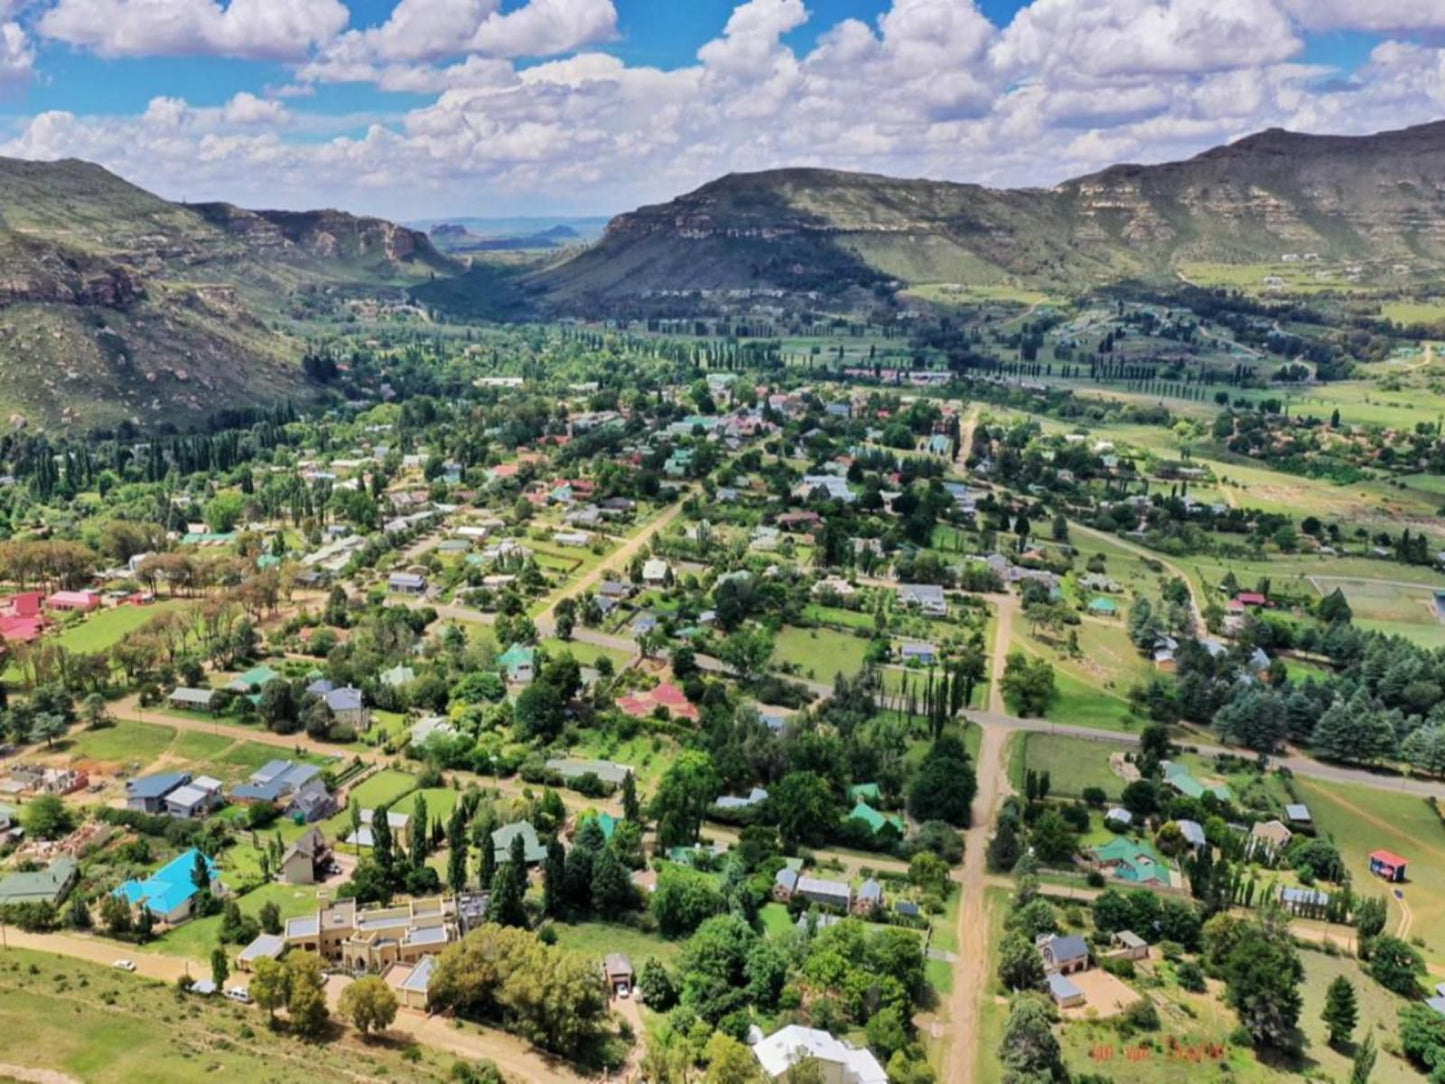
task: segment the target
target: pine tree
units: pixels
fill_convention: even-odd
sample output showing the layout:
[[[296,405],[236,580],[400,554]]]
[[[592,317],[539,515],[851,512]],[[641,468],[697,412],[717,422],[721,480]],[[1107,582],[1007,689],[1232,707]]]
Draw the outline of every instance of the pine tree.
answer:
[[[455,893],[461,893],[466,887],[467,863],[467,842],[464,828],[461,808],[459,805],[448,822],[447,833],[448,852],[447,879],[449,888]]]
[[[1326,1001],[1320,1017],[1327,1027],[1330,1044],[1338,1048],[1347,1044],[1357,1024],[1358,1012],[1355,990],[1347,978],[1342,975],[1335,978],[1328,988]]]
[[[565,851],[559,840],[555,838],[549,840],[544,869],[544,913],[550,917],[560,917],[565,909]]]
[[[633,773],[628,772],[624,779],[622,797],[622,804],[625,820],[634,823],[641,823],[641,808]]]

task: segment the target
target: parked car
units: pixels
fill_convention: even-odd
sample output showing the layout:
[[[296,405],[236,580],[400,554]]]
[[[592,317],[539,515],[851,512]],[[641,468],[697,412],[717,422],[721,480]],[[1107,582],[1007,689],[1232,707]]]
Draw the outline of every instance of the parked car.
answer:
[[[121,959],[114,962],[113,966],[118,969],[128,972],[136,972],[136,966],[133,961],[126,959]]]
[[[252,1004],[252,999],[247,990],[241,987],[231,987],[224,992],[227,999],[243,1004]]]

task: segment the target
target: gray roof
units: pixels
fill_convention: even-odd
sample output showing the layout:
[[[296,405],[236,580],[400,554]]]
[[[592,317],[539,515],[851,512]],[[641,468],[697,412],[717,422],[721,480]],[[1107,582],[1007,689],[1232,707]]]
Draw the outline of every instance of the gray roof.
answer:
[[[780,886],[790,891],[795,889],[799,880],[799,875],[797,871],[786,867],[778,871],[775,877],[775,883]]]
[[[881,884],[877,881],[870,878],[864,882],[859,891],[859,898],[865,901],[876,901],[881,902],[883,895],[883,890]]]
[[[325,700],[328,706],[333,712],[350,711],[359,711],[363,706],[363,698],[360,690],[353,687],[331,689],[325,695]]]
[[[188,772],[177,772],[173,773],[160,773],[131,780],[126,783],[128,799],[159,799],[190,782],[192,775]]]
[[[263,933],[259,935],[239,953],[239,960],[246,962],[262,958],[278,958],[286,949],[286,940],[281,936]],[[292,923],[304,920],[292,919]],[[296,930],[292,932],[299,933],[303,931]],[[288,931],[292,925],[288,923]]]
[[[179,702],[205,705],[209,705],[215,697],[217,690],[208,688],[177,687],[170,694],[168,699]]]
[[[1307,822],[1311,820],[1311,815],[1306,805],[1297,803],[1295,804],[1286,804],[1285,809],[1286,817],[1290,820],[1299,823]]]
[[[1051,993],[1059,1000],[1070,1000],[1082,996],[1082,991],[1066,976],[1056,973],[1050,973],[1045,977]]]
[[[1056,962],[1062,963],[1088,957],[1089,951],[1087,944],[1083,937],[1076,935],[1055,935],[1045,941],[1043,946],[1049,949],[1052,956]]]
[[[1183,819],[1176,822],[1186,840],[1191,846],[1200,847],[1207,844],[1207,838],[1203,828],[1197,821]]]

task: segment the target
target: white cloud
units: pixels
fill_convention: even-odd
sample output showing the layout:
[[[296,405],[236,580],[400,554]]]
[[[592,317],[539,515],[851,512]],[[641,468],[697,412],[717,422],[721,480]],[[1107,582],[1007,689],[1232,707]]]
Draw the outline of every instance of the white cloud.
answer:
[[[9,21],[0,26],[0,83],[21,83],[30,81],[34,77],[36,56],[33,44],[25,30],[16,21]]]
[[[338,0],[232,0],[224,7],[216,0],[61,0],[36,23],[43,36],[93,51],[105,57],[133,57],[167,55],[218,55],[268,60],[294,60],[304,58],[314,46],[330,40],[346,26],[350,11]]]
[[[561,203],[587,210],[624,208],[669,197],[727,171],[807,164],[1004,185],[1050,183],[1118,161],[1178,158],[1264,127],[1357,132],[1432,120],[1445,109],[1445,51],[1419,41],[1384,41],[1356,73],[1298,62],[1308,30],[1305,0],[1036,0],[1005,26],[994,26],[971,0],[893,0],[879,19],[819,26],[815,47],[795,50],[790,35],[810,19],[802,0],[746,0],[697,52],[696,62],[666,71],[586,48],[618,32],[612,0],[535,0],[503,9],[498,0],[401,0],[381,25],[318,37],[293,61],[291,84],[205,108],[159,97],[138,118],[41,114],[0,153],[93,158],[162,194],[297,206],[339,203],[407,219],[482,205],[512,209]],[[363,82],[427,97],[416,108],[394,117],[306,112],[298,99],[321,83]],[[60,0],[53,12],[91,5],[235,13],[208,0]],[[1319,0],[1314,18],[1373,19],[1376,5]],[[191,19],[151,42],[219,42],[223,36]],[[116,31],[87,47],[121,53],[142,48]],[[1417,18],[1435,5],[1399,0],[1394,18]],[[138,40],[148,23],[144,17],[124,31]],[[556,58],[519,66],[519,56]],[[252,48],[267,38],[252,28]]]
[[[1417,30],[1445,29],[1445,5],[1438,0],[1282,0],[1283,7],[1305,27],[1312,30],[1353,30],[1369,32],[1393,32]]]
[[[257,125],[277,126],[285,122],[289,114],[285,106],[279,101],[260,98],[248,92],[239,92],[221,109],[221,118],[227,124],[248,126]]]

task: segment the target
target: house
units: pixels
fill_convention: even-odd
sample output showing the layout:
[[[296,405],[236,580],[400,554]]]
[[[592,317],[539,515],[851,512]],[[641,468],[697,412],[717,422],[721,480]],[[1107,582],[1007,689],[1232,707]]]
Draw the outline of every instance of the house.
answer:
[[[51,610],[85,612],[91,612],[100,608],[103,600],[98,593],[91,591],[57,591],[46,598],[44,604],[46,609]]]
[[[27,644],[39,638],[45,627],[45,618],[38,616],[20,616],[0,615],[0,643]]]
[[[1105,825],[1112,825],[1127,829],[1133,823],[1133,816],[1130,811],[1121,807],[1113,807],[1107,811],[1104,817]]]
[[[859,891],[852,904],[852,913],[869,916],[883,909],[885,902],[882,886],[876,879],[868,878],[860,887]]]
[[[328,901],[321,899],[315,912],[286,919],[283,936],[289,949],[314,952],[325,960],[355,971],[380,971],[395,963],[416,965],[424,956],[433,955],[461,936],[460,915],[467,897],[435,896],[414,898],[389,906],[359,906],[354,899]]]
[[[506,825],[494,831],[492,837],[495,857],[498,864],[509,860],[513,840],[518,837],[522,838],[524,860],[527,865],[538,864],[546,859],[547,847],[540,841],[535,828],[529,821],[524,820]]]
[[[775,876],[774,897],[785,903],[795,895],[800,895],[812,902],[846,911],[850,909],[853,897],[851,887],[842,882],[824,880],[801,875],[795,870],[784,868]]]
[[[1319,889],[1296,886],[1284,886],[1279,889],[1278,898],[1281,907],[1289,912],[1307,917],[1319,917],[1319,913],[1329,905],[1330,895]]]
[[[1171,884],[1169,868],[1164,859],[1147,843],[1134,841],[1121,836],[1102,845],[1091,848],[1090,854],[1097,869],[1110,871],[1118,879],[1138,884],[1155,884],[1166,886]]]
[[[167,793],[164,798],[165,813],[170,816],[185,819],[193,819],[207,815],[222,804],[221,782],[211,777],[201,776]]]
[[[916,902],[905,900],[895,901],[894,910],[898,915],[909,918],[917,918],[921,916],[921,908]]]
[[[1312,816],[1306,805],[1297,803],[1286,804],[1284,811],[1286,820],[1291,824],[1305,828],[1312,827]]]
[[[176,772],[172,773],[160,773],[127,781],[126,786],[127,809],[152,814],[159,814],[165,812],[165,797],[173,791],[189,783],[192,777],[189,772]]]
[[[631,766],[608,761],[565,758],[550,758],[544,763],[547,768],[568,779],[576,779],[586,775],[593,775],[604,782],[620,787],[624,784],[627,776],[634,773]]]
[[[739,810],[752,808],[761,804],[767,800],[768,794],[766,789],[759,787],[753,787],[747,796],[727,795],[719,797],[714,803],[714,808],[720,810]]]
[[[498,656],[496,662],[505,671],[507,682],[515,684],[529,684],[534,678],[535,653],[533,648],[514,642],[505,652]]]
[[[437,735],[448,737],[455,735],[456,729],[446,717],[433,715],[421,719],[410,728],[409,737],[411,745],[418,747],[425,745],[432,736]]]
[[[1186,842],[1193,851],[1197,852],[1208,846],[1208,841],[1203,826],[1196,821],[1187,819],[1179,819],[1176,823]]]
[[[752,1049],[764,1073],[772,1080],[783,1079],[798,1062],[810,1061],[817,1065],[826,1084],[887,1084],[888,1076],[872,1051],[857,1048],[823,1030],[790,1024],[753,1044]]]
[[[435,956],[428,953],[412,964],[398,962],[390,964],[382,978],[392,989],[399,1004],[415,1011],[426,1011],[429,1006],[429,987],[436,960]]]
[[[674,718],[685,718],[696,722],[700,716],[698,708],[688,700],[682,689],[669,682],[664,682],[651,690],[637,690],[617,698],[615,702],[618,708],[634,718],[648,718],[659,706]]]
[[[634,589],[631,584],[610,580],[602,582],[598,587],[596,593],[598,597],[618,601],[625,600],[631,596]]]
[[[427,580],[423,574],[406,572],[394,572],[389,575],[387,583],[389,591],[393,593],[420,596],[426,593],[427,587]]]
[[[240,970],[249,972],[253,970],[257,961],[261,959],[279,960],[288,947],[283,936],[262,933],[243,949],[236,959]]]
[[[897,587],[897,598],[903,606],[916,610],[928,616],[946,616],[948,609],[943,587],[933,584],[902,584]]]
[[[401,688],[411,684],[416,680],[416,673],[412,668],[401,664],[379,674],[379,682],[392,688]]]
[[[1086,970],[1089,965],[1089,948],[1083,937],[1076,935],[1045,934],[1039,937],[1036,943],[1042,957],[1046,972],[1065,974]]]
[[[280,677],[279,673],[267,665],[259,665],[244,672],[227,684],[226,689],[244,695],[258,692],[268,684]]]
[[[1108,954],[1114,958],[1123,958],[1133,960],[1146,959],[1149,954],[1149,945],[1145,940],[1130,930],[1122,930],[1114,933],[1113,940],[1116,947]]]
[[[622,953],[608,953],[604,959],[603,968],[605,979],[610,990],[615,994],[631,990],[635,983],[634,971],[628,955]]]
[[[218,690],[207,688],[178,687],[169,694],[167,699],[171,707],[180,710],[209,712],[213,710],[215,700]]]
[[[1096,616],[1113,617],[1117,616],[1118,610],[1118,603],[1114,599],[1104,596],[1098,596],[1090,600],[1087,607],[1089,613]]]
[[[1400,856],[1389,851],[1381,849],[1373,852],[1369,855],[1369,867],[1371,873],[1391,883],[1403,883],[1406,879],[1407,860]]]
[[[79,868],[74,858],[67,854],[61,854],[55,858],[46,870],[14,873],[0,880],[0,908],[25,904],[42,903],[57,906],[63,902],[78,878]]]
[[[365,705],[361,690],[351,686],[340,688],[333,688],[323,694],[322,697],[338,723],[348,726],[357,731],[366,730],[369,726],[369,711]]]
[[[660,558],[651,558],[643,563],[642,574],[643,582],[648,585],[655,586],[664,584],[667,580],[671,573],[671,568],[667,561]]]
[[[309,823],[335,813],[335,805],[317,766],[279,759],[270,761],[252,773],[247,782],[232,787],[231,800],[245,804],[262,803],[285,803],[285,811],[289,814],[301,813]]]
[[[210,890],[214,895],[221,896],[226,894],[225,886],[218,881],[219,869],[213,861],[194,848],[181,853],[146,878],[126,881],[113,893],[133,907],[145,907],[157,919],[172,926],[190,917],[192,904],[199,889],[194,880],[194,874],[199,860],[204,862],[210,875]]]
[[[857,819],[863,821],[875,835],[886,826],[892,826],[901,838],[904,832],[905,826],[900,817],[886,815],[878,811],[866,802],[860,799],[850,811],[848,815],[848,819]]]
[[[1251,852],[1260,847],[1269,853],[1276,853],[1289,844],[1293,835],[1289,828],[1276,819],[1265,822],[1257,822],[1251,826],[1249,837]]]
[[[1228,802],[1233,797],[1228,787],[1222,783],[1206,785],[1193,778],[1187,768],[1182,765],[1166,761],[1163,766],[1164,770],[1164,784],[1187,797],[1198,799],[1208,792],[1221,801]]]
[[[330,850],[319,828],[312,826],[284,852],[278,878],[284,883],[294,885],[315,884],[320,870],[330,858]]]
[[[1063,973],[1048,973],[1045,978],[1050,996],[1058,1007],[1063,1008],[1077,1007],[1085,1004],[1086,998],[1082,990]]]
[[[900,655],[902,662],[906,665],[911,662],[916,662],[924,666],[932,666],[938,661],[938,652],[934,645],[927,643],[904,643],[900,649]]]
[[[361,826],[355,831],[349,833],[344,842],[355,847],[372,847],[374,843],[373,825],[375,821],[375,809],[363,809],[360,814]],[[393,845],[399,844],[404,847],[409,846],[410,815],[395,810],[386,810],[386,823],[392,837]]]
[[[1260,593],[1254,592],[1239,592],[1234,597],[1233,601],[1237,603],[1242,607],[1263,607],[1268,605],[1268,600],[1266,596]]]

